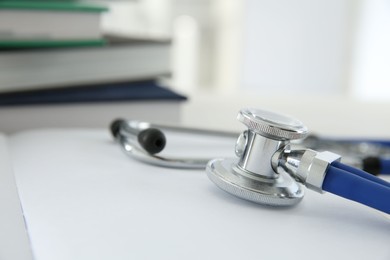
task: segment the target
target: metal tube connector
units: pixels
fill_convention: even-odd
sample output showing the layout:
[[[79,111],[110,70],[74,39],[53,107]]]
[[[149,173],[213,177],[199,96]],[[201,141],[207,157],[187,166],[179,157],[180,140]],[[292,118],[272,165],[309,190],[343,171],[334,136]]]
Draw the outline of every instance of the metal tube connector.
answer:
[[[279,173],[283,171],[287,173],[297,181],[303,184],[308,188],[323,194],[322,185],[328,168],[331,163],[335,161],[339,161],[342,157],[339,155],[328,151],[322,152],[318,152],[310,149],[302,150],[291,150],[289,146],[288,146],[276,152],[272,158],[272,168]]]

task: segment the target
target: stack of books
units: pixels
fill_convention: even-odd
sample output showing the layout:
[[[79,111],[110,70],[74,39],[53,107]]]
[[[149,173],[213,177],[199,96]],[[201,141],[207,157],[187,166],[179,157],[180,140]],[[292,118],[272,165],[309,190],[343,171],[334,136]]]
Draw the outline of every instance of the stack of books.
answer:
[[[179,118],[179,103],[187,98],[171,91],[161,84],[159,79],[170,75],[170,56],[171,42],[167,40],[154,41],[116,37],[106,37],[100,33],[100,15],[107,8],[70,1],[27,1],[0,1],[0,131],[10,132],[39,127],[90,126],[106,127],[113,118],[118,116],[164,122],[177,122]]]

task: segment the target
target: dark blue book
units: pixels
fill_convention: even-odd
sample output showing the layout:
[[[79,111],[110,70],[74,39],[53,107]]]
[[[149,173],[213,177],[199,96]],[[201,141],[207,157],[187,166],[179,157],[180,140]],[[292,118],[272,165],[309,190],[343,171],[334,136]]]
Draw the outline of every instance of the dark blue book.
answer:
[[[67,104],[84,103],[90,103],[125,102],[151,101],[155,100],[163,101],[161,100],[183,101],[187,98],[166,88],[161,86],[154,80],[141,80],[143,81],[138,81],[111,83],[105,83],[99,84],[74,86],[66,88],[43,89],[13,92],[0,93],[0,106],[4,107],[9,106],[45,105]]]

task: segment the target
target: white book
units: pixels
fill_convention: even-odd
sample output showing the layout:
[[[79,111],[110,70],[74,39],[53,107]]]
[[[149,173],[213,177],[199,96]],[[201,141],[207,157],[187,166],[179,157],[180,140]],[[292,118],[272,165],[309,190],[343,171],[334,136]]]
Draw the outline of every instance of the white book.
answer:
[[[262,206],[239,199],[220,190],[208,180],[204,170],[185,170],[162,168],[144,164],[127,157],[110,135],[108,128],[96,129],[50,129],[22,132],[11,135],[2,141],[1,148],[6,143],[19,194],[33,254],[35,260],[136,259],[298,259],[389,259],[390,253],[388,243],[390,238],[388,217],[366,207],[329,194],[320,194],[309,191],[298,206],[286,208],[274,208]],[[170,135],[165,153],[184,156],[233,156],[234,140],[221,140],[210,137],[195,138],[184,135]],[[2,243],[0,255],[6,249]]]
[[[94,47],[72,48],[25,50],[21,51],[4,51],[0,52],[0,92],[60,87],[67,87],[78,86],[82,84],[90,84],[106,82],[135,80],[151,78],[156,78],[157,76],[166,75],[171,71],[170,66],[170,42],[151,42],[135,41],[137,42],[116,43],[101,47]]]
[[[7,133],[14,133],[20,131],[29,129],[50,128],[91,127],[95,128],[100,128],[108,126],[114,119],[121,118],[139,118],[156,122],[165,123],[178,123],[180,119],[181,111],[180,113],[181,100],[169,100],[151,101],[143,100],[141,101],[116,102],[104,103],[90,103],[45,105],[0,107],[0,132]]]
[[[62,41],[69,40],[86,40],[99,39],[102,37],[101,26],[101,13],[107,10],[106,8],[88,4],[84,4],[76,2],[71,2],[17,1],[2,1],[0,4],[0,41],[6,41],[11,40],[16,41],[20,40],[27,41],[31,41],[38,40],[43,41],[58,40]]]

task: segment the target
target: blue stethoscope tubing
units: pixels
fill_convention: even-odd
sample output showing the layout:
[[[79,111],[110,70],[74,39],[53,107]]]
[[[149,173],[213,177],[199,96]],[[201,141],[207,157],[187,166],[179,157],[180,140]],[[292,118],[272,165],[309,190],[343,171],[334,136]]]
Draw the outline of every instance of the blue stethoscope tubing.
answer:
[[[381,169],[380,174],[390,174],[390,159],[382,159],[384,158],[380,159],[380,161]]]
[[[322,188],[326,191],[342,197],[365,205],[381,211],[390,214],[390,183],[384,180],[362,170],[336,161],[332,163],[327,172]],[[377,165],[378,171],[377,173],[381,175],[386,175],[390,174],[390,158],[384,157],[369,157],[369,159],[375,161]],[[377,145],[385,147],[390,147],[390,140],[380,140],[360,139],[358,140],[337,140],[342,143],[365,143]]]
[[[390,173],[390,157],[376,157],[376,158],[378,162],[379,169],[378,174],[384,174],[389,175]],[[349,140],[346,142],[354,142],[359,143],[357,142],[363,143],[361,142],[365,143],[377,145],[390,148],[390,140],[376,140],[366,139],[363,139],[359,140]]]
[[[364,171],[347,165],[336,161],[331,164],[327,172],[322,186],[323,190],[345,198],[365,205],[381,211],[390,214],[390,183],[384,180],[370,174]]]
[[[368,156],[363,158],[364,163],[363,164],[363,169],[366,162],[369,167],[366,171],[372,174],[377,175],[377,174],[384,175],[390,175],[390,155],[388,151],[390,148],[390,140],[370,139],[341,139],[325,138],[321,138],[321,143],[336,143],[339,145],[345,145],[347,146],[353,144],[363,144],[374,145],[377,147],[383,147],[386,151],[384,156],[378,156],[380,155],[372,156]],[[328,150],[334,150],[331,148],[325,148]],[[378,154],[381,151],[377,151]],[[316,147],[313,148],[316,149]]]

